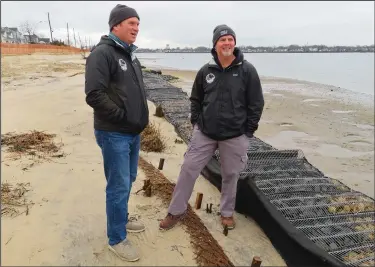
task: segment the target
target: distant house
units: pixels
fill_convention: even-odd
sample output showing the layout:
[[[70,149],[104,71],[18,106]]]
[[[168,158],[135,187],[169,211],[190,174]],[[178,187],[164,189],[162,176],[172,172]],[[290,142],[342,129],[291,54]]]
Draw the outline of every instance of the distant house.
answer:
[[[24,35],[25,38],[27,43],[39,43],[39,37],[35,34],[31,34],[33,35]]]
[[[20,31],[19,32],[18,28],[10,27],[1,27],[1,42],[6,43],[27,43],[27,41]]]
[[[49,44],[50,42],[50,38],[39,38],[39,43]]]

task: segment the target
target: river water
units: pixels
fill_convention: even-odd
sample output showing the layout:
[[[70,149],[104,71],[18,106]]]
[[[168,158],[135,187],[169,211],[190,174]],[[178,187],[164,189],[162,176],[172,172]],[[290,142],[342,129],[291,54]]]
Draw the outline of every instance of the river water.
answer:
[[[350,90],[358,93],[367,94],[373,98],[374,96],[374,53],[246,53],[244,58],[255,66],[260,76],[288,78],[331,85]],[[137,56],[143,65],[183,70],[197,70],[212,58],[211,54],[207,53],[138,53]]]

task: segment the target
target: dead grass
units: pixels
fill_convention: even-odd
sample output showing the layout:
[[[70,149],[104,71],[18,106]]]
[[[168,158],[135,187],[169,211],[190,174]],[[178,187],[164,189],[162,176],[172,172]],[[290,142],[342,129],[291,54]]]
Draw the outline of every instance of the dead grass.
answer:
[[[222,248],[219,244],[213,237],[200,219],[193,210],[189,204],[188,207],[187,214],[182,222],[186,227],[191,239],[198,266],[234,266],[227,256]],[[144,189],[148,189],[150,195],[155,194],[161,198],[166,205],[170,203],[175,184],[173,184],[158,170],[151,164],[140,157],[139,164],[149,181],[147,187],[145,182]]]
[[[21,214],[26,213],[27,216],[29,212],[29,206],[34,204],[31,202],[26,200],[25,193],[29,191],[30,183],[25,184],[23,183],[17,183],[15,187],[14,187],[8,183],[1,183],[1,216],[6,216],[15,217]]]
[[[26,155],[32,158],[42,158],[46,159],[48,157],[61,157],[64,155],[61,153],[58,154],[62,146],[62,143],[56,144],[53,140],[56,135],[54,134],[49,134],[39,131],[34,130],[28,133],[14,134],[16,133],[7,133],[1,136],[1,146],[7,147],[6,151],[14,154],[19,158]]]
[[[150,123],[141,134],[141,150],[142,150],[146,152],[162,152],[165,150],[166,146],[166,142],[164,138],[161,133],[160,128],[155,125],[154,123]]]

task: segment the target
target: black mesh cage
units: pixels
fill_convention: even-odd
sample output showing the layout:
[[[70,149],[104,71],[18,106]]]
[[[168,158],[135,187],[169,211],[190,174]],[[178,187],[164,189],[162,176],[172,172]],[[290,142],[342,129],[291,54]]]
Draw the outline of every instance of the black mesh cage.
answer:
[[[374,199],[352,189],[335,179],[326,176],[318,169],[310,164],[301,150],[279,150],[257,138],[250,138],[247,151],[248,161],[246,167],[239,175],[236,203],[236,211],[252,216],[256,220],[282,255],[288,266],[374,266],[375,216],[375,204]],[[163,80],[159,74],[144,73],[144,79],[147,97],[157,105],[161,105],[166,119],[175,127],[176,131],[187,144],[191,137],[192,127],[189,120],[190,104],[186,93]],[[220,151],[216,150],[209,163],[201,173],[220,190],[221,186],[220,163]]]

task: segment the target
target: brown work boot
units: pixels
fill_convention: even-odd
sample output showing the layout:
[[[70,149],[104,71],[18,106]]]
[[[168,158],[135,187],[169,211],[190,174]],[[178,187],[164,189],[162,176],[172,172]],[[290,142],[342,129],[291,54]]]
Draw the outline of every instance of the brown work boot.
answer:
[[[228,230],[231,230],[235,228],[235,222],[233,216],[229,217],[227,217],[221,216],[221,220],[223,227],[227,226]]]
[[[180,215],[173,215],[169,213],[168,214],[164,219],[160,222],[159,227],[161,230],[168,230],[172,228],[181,220],[182,220],[186,213],[186,212]]]

